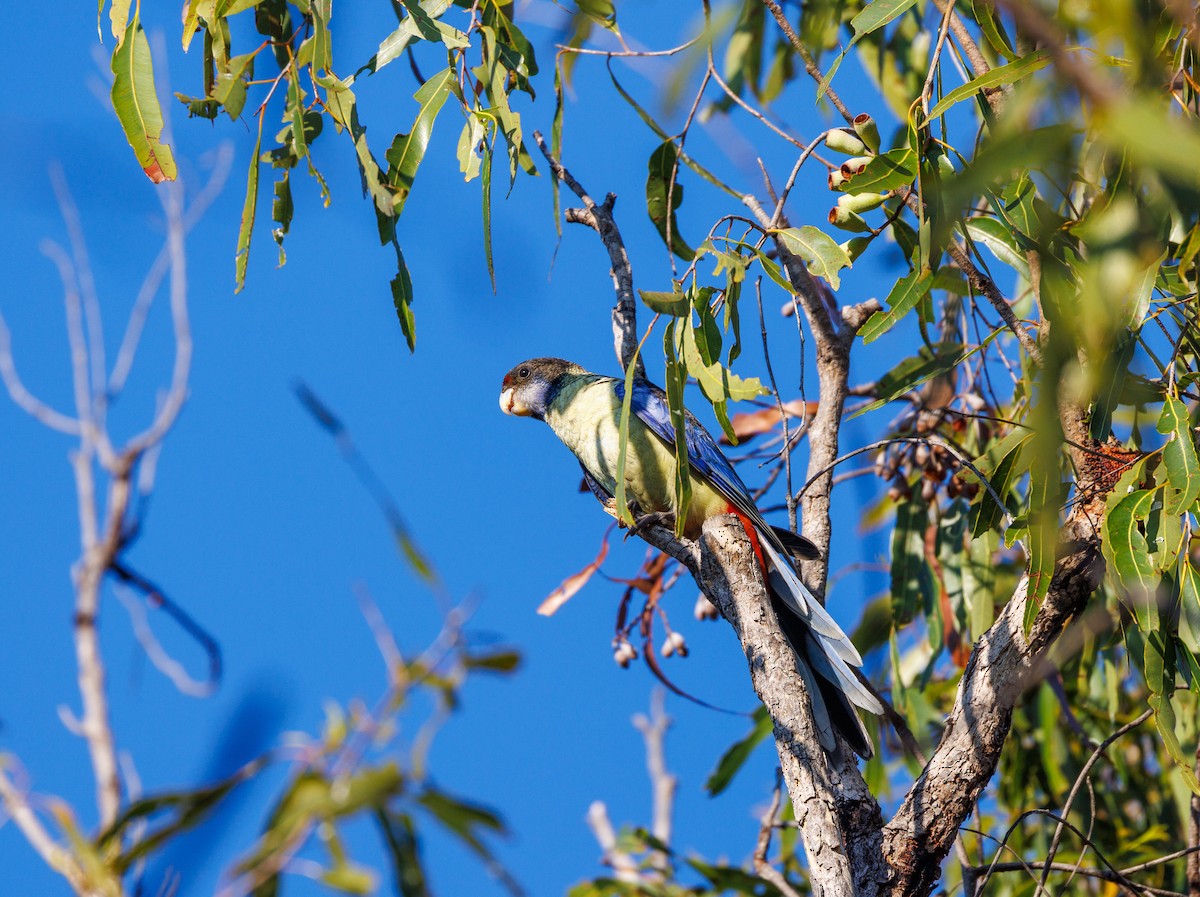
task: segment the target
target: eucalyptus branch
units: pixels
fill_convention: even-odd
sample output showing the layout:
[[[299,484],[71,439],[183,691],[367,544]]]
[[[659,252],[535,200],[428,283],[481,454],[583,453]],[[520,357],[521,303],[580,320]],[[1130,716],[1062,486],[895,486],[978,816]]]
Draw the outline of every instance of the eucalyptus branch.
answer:
[[[804,62],[806,71],[818,84],[824,82],[824,76],[815,61],[812,55],[799,38],[781,7],[775,0],[763,0],[764,4],[773,15],[782,31]],[[846,121],[848,125],[853,125],[854,118],[833,88],[827,85],[825,95]]]
[[[540,131],[534,131],[533,136],[551,168],[553,176],[564,182],[584,204],[584,209],[570,208],[565,211],[565,217],[568,222],[585,224],[596,231],[608,252],[617,300],[612,313],[614,341],[616,353],[625,369],[634,358],[638,342],[636,323],[636,301],[633,290],[632,270],[623,241],[612,214],[616,198],[615,194],[609,193],[602,204],[597,205],[584,188],[549,150]],[[645,376],[643,359],[637,354],[636,362],[638,375]]]

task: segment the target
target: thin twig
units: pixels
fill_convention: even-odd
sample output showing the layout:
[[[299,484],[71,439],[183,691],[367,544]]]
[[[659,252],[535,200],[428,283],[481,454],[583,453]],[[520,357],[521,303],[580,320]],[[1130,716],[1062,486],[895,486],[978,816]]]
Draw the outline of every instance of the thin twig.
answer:
[[[785,897],[800,897],[799,893],[786,879],[781,872],[770,863],[768,856],[772,833],[777,826],[777,818],[782,800],[782,771],[777,769],[776,780],[770,805],[761,818],[759,832],[753,857],[754,868],[757,875],[775,887]]]
[[[1083,782],[1087,779],[1092,769],[1109,746],[1122,737],[1145,722],[1153,715],[1153,711],[1148,709],[1133,720],[1118,729],[1096,747],[1076,778],[1068,795],[1061,813],[1061,818],[1054,831],[1039,884],[1040,888],[1044,889],[1065,828],[1065,820],[1069,814]]]
[[[769,9],[787,38],[804,62],[806,71],[819,85],[823,82],[824,76],[811,54],[801,41],[789,22],[785,13],[775,0],[763,0],[765,6]],[[853,125],[854,118],[832,87],[827,85],[824,94],[849,125]]]
[[[624,369],[636,358],[636,371],[639,376],[645,376],[644,362],[637,350],[636,302],[633,290],[632,268],[622,239],[612,214],[616,198],[615,194],[608,194],[603,204],[597,205],[580,183],[572,176],[567,168],[549,150],[540,131],[533,131],[533,137],[549,164],[553,175],[564,182],[585,205],[585,209],[567,209],[565,215],[566,221],[585,224],[597,231],[609,255],[617,300],[612,313],[615,350]]]

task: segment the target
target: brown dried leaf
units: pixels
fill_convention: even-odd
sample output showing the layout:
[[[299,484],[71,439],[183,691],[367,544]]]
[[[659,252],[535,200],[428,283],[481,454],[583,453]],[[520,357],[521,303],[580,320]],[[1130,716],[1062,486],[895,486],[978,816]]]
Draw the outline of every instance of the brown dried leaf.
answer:
[[[772,430],[780,424],[781,416],[778,407],[771,407],[752,412],[735,414],[731,422],[733,430],[739,441],[744,441]],[[816,413],[818,403],[793,400],[783,405],[790,418],[810,417]],[[720,442],[728,444],[728,439],[722,435]]]
[[[582,588],[599,569],[606,557],[609,549],[608,539],[612,526],[606,532],[599,552],[595,560],[562,582],[559,587],[542,602],[536,610],[539,615],[548,616],[552,615]]]

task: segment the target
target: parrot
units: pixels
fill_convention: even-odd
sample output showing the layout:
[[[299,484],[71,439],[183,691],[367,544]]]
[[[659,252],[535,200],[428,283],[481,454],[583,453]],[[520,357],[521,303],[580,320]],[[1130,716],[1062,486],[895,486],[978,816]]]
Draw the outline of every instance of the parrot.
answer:
[[[870,759],[873,746],[855,707],[880,715],[884,707],[852,670],[863,662],[854,645],[800,578],[792,558],[819,557],[818,548],[802,536],[767,524],[747,488],[706,428],[689,412],[685,412],[685,434],[692,493],[680,531],[686,538],[697,539],[707,518],[731,513],[739,519],[751,543],[780,626],[797,659],[797,669],[807,685],[819,740],[824,750],[832,756],[837,750],[836,732],[861,757]],[[545,422],[579,461],[587,486],[614,513],[620,443],[619,426],[626,388],[625,380],[591,373],[577,364],[558,358],[541,357],[520,363],[503,376],[499,403],[504,414],[531,417]],[[640,376],[633,379],[624,474],[625,494],[635,515],[676,515],[676,434],[664,391]]]

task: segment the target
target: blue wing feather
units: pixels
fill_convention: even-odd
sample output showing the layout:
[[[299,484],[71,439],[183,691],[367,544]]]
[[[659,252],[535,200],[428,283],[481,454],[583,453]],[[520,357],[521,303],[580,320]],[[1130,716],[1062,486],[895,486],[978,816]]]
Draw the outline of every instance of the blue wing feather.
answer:
[[[693,471],[713,484],[719,492],[729,499],[740,509],[755,518],[759,517],[748,489],[709,433],[690,412],[685,412],[685,428],[688,458]],[[630,409],[656,435],[669,445],[674,446],[676,435],[665,393],[659,388],[644,380],[635,380]],[[617,397],[624,400],[624,382],[616,381],[615,386]]]

